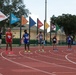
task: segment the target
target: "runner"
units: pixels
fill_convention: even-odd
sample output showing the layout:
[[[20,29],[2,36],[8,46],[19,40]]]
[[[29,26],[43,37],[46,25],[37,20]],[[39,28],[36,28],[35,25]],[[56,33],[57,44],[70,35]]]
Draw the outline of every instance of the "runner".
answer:
[[[69,50],[71,50],[72,41],[72,37],[69,35],[68,34],[66,41],[67,39],[68,49]]]
[[[44,53],[44,44],[43,35],[41,31],[40,31],[36,38],[38,39],[38,43],[39,45],[38,48],[40,52],[42,50]]]
[[[12,33],[10,28],[8,28],[6,33],[5,34],[6,47],[6,54],[8,54],[8,44],[10,47],[10,54],[13,54],[12,47]]]
[[[57,45],[56,47],[57,41],[56,35],[55,35],[52,40],[53,42],[53,50],[57,50]]]
[[[27,30],[24,30],[24,34],[23,34],[21,42],[22,40],[24,43],[25,52],[27,52],[26,47],[27,45],[28,49],[28,52],[30,52],[29,45],[29,33],[28,35]]]

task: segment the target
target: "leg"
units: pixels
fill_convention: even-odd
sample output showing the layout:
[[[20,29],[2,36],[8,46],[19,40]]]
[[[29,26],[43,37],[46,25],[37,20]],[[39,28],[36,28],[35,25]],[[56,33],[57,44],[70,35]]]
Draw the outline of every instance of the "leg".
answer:
[[[70,47],[71,50],[71,42],[69,47]]]
[[[42,48],[44,51],[44,44],[42,44]]]
[[[40,51],[41,50],[40,45],[39,43],[38,45],[38,50]]]
[[[8,43],[6,43],[6,54],[8,54]]]
[[[10,54],[13,54],[12,47],[12,43],[9,43],[10,49]]]
[[[26,43],[24,46],[25,52],[26,50]]]
[[[6,43],[6,52],[8,49],[8,43]]]
[[[55,48],[54,49],[55,43],[53,43],[53,51]]]
[[[10,49],[11,52],[12,50],[12,43],[9,43]]]
[[[44,52],[44,44],[42,44],[42,52]]]
[[[29,43],[27,45],[28,49],[28,52],[30,52]]]
[[[68,50],[70,46],[68,42]]]
[[[38,50],[40,51],[41,50],[40,45],[40,40],[38,40]]]
[[[27,44],[28,50],[30,50],[29,47],[29,43]]]

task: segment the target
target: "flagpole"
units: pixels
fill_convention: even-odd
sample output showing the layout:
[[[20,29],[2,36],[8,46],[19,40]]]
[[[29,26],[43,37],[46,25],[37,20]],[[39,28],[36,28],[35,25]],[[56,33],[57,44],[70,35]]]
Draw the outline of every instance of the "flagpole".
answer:
[[[44,41],[45,39],[45,19],[44,21]]]
[[[31,24],[30,20],[30,16],[29,19],[29,44],[30,42],[30,22]]]
[[[47,0],[45,0],[45,23],[47,19]]]
[[[21,24],[23,23],[20,23],[20,44],[19,44],[21,47],[21,37],[22,28]],[[21,19],[22,21],[22,17],[21,15]]]
[[[38,34],[38,17],[37,19],[37,36]],[[37,46],[38,44],[38,39],[37,41]]]
[[[47,33],[47,28],[45,31],[45,23],[47,19],[47,0],[45,0],[45,15],[44,26],[44,41],[46,36],[45,37],[45,33]]]
[[[50,21],[50,44],[51,42],[51,19]]]
[[[37,19],[37,35],[38,33],[38,17]]]
[[[11,29],[11,14],[10,12],[10,16],[9,19],[10,17],[9,22],[9,26]]]

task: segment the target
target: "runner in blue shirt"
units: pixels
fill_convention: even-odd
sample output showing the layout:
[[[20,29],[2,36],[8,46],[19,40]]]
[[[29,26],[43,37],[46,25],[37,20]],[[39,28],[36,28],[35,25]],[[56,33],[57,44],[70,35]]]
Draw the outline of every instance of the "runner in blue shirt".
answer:
[[[29,47],[29,33],[28,35],[27,30],[24,30],[24,33],[22,37],[22,41],[24,42],[25,53],[26,51],[27,53],[26,46],[28,47],[28,52],[30,52]]]
[[[71,49],[72,39],[73,38],[69,35],[68,37],[67,35],[67,39],[68,49]]]

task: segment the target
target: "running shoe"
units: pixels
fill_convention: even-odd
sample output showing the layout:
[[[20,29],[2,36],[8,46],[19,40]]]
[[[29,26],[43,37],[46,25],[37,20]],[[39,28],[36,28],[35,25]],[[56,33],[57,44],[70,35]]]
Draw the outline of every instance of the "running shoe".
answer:
[[[31,52],[29,49],[28,52]]]
[[[25,50],[24,52],[26,53],[28,51]]]
[[[44,52],[44,49],[42,49],[42,52]]]

